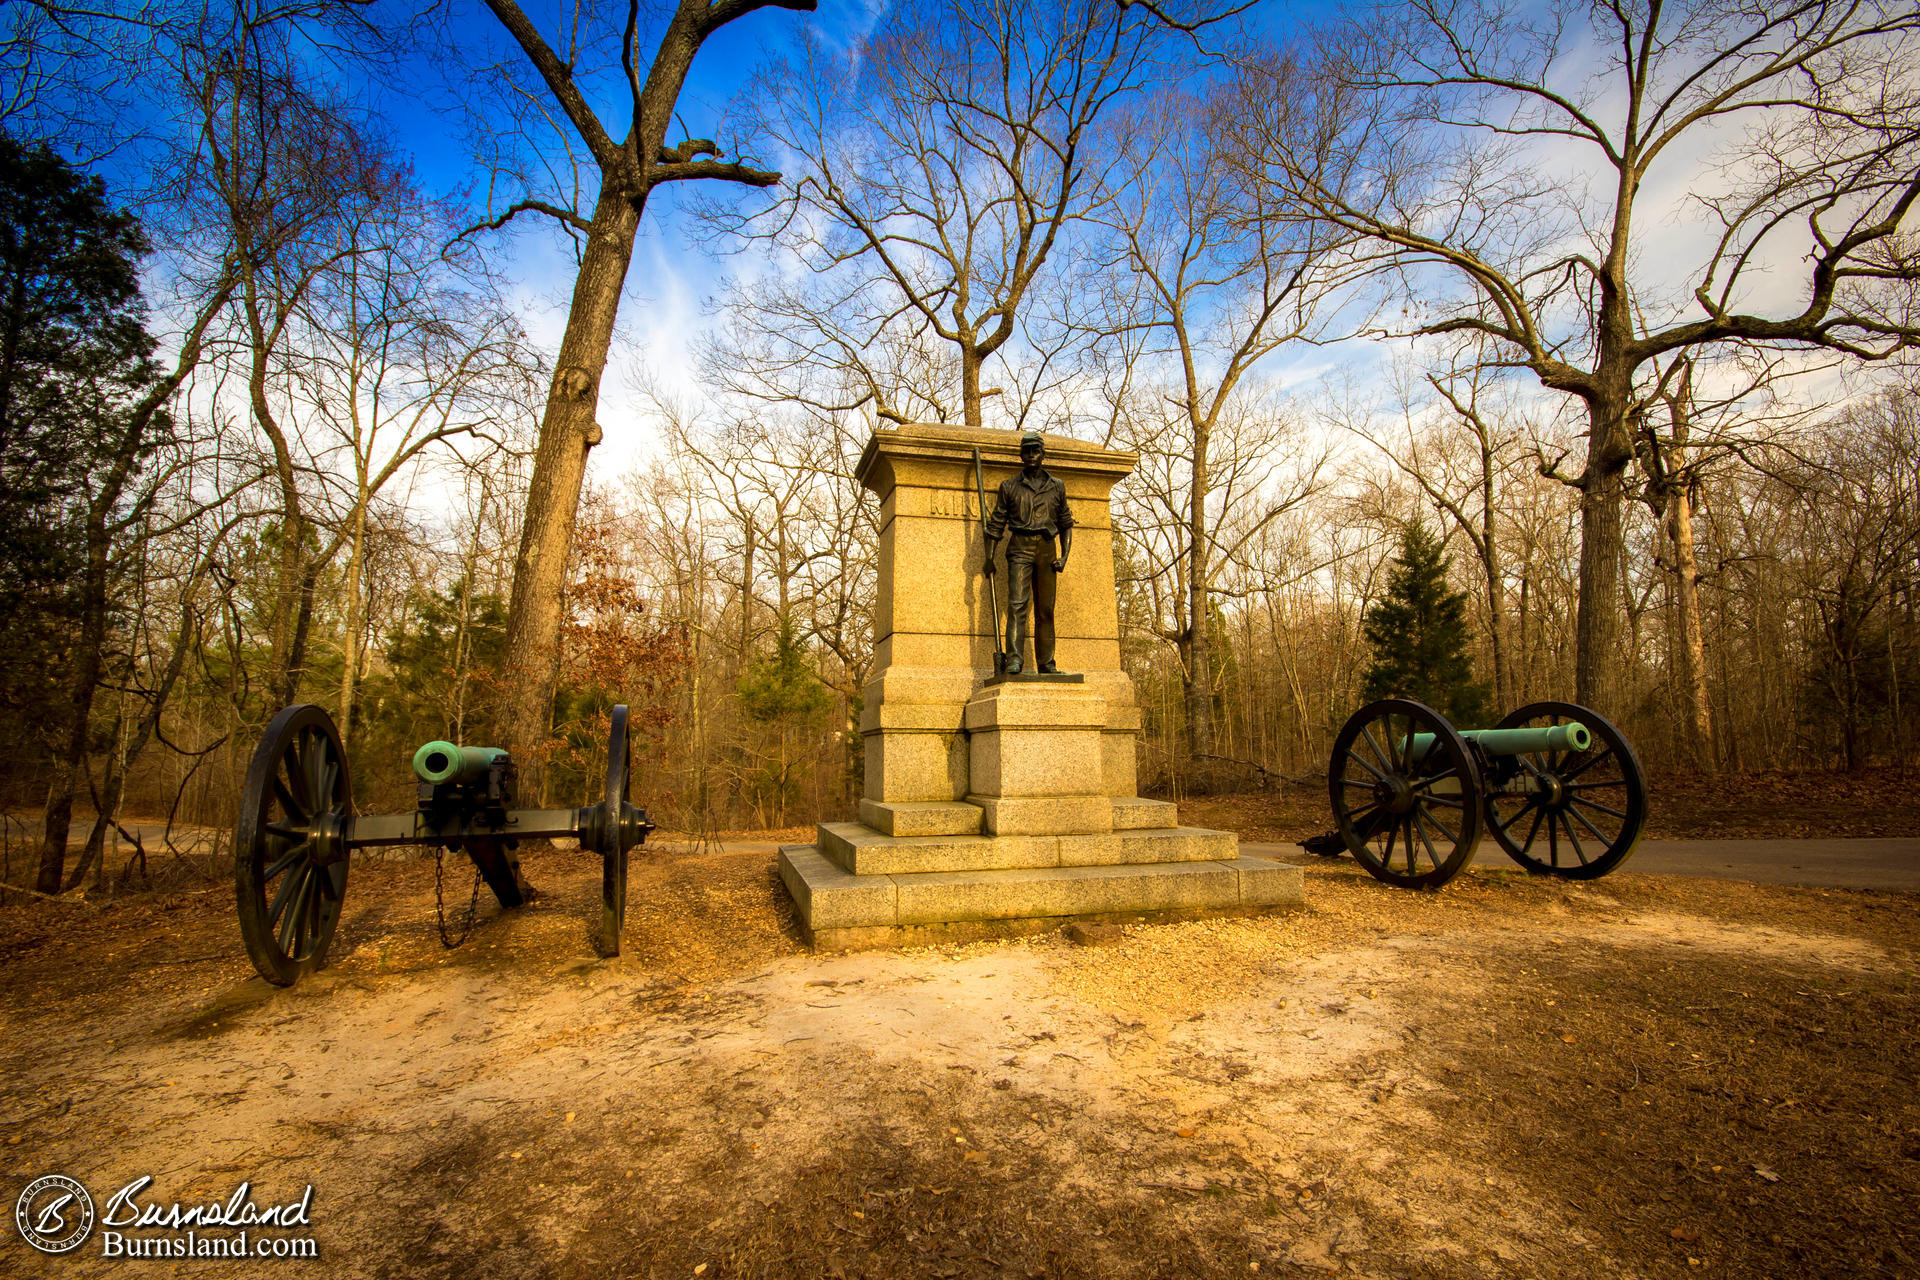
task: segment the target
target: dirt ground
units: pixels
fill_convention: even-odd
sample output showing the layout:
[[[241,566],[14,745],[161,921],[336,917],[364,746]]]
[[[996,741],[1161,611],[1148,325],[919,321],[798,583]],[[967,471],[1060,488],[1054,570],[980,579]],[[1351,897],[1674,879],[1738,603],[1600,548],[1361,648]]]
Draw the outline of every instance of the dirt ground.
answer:
[[[1131,927],[1115,946],[1077,947],[1061,936],[886,954],[812,955],[797,941],[767,845],[751,852],[650,855],[634,869],[627,955],[596,962],[587,944],[599,873],[578,854],[540,853],[526,864],[543,896],[515,913],[484,906],[471,941],[449,952],[435,940],[432,860],[355,867],[331,968],[292,990],[267,988],[243,960],[228,889],[0,910],[0,1153],[9,1197],[37,1175],[65,1171],[102,1196],[146,1173],[149,1202],[223,1200],[246,1178],[260,1203],[297,1197],[309,1182],[321,1262],[275,1262],[273,1272],[389,1277],[1123,1277],[1341,1274],[1368,1277],[1913,1276],[1920,1267],[1920,1138],[1915,899],[1622,874],[1589,888],[1501,873],[1471,873],[1436,895],[1388,889],[1343,863],[1309,867],[1310,909],[1269,918]],[[7,1228],[0,1274],[261,1274],[261,1264],[104,1260],[97,1239],[66,1259],[39,1259]]]
[[[1881,767],[1855,775],[1821,772],[1716,775],[1672,773],[1649,779],[1650,813],[1646,836],[1658,839],[1732,839],[1904,837],[1920,832],[1920,773]],[[1238,831],[1246,840],[1292,842],[1327,830],[1333,825],[1324,780],[1276,783],[1268,789],[1178,798],[1183,822]]]

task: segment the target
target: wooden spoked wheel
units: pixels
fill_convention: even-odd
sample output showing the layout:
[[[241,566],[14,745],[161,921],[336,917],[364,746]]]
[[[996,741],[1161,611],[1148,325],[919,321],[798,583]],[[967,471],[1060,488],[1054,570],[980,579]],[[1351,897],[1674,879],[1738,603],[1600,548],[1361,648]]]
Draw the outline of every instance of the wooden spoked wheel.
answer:
[[[1444,718],[1423,703],[1387,698],[1364,707],[1350,718],[1334,742],[1329,775],[1330,797],[1339,833],[1349,852],[1376,878],[1399,887],[1435,889],[1445,884],[1471,862],[1480,833],[1481,809],[1478,772],[1465,743]]]
[[[258,972],[270,983],[284,987],[322,966],[340,914],[350,864],[343,836],[352,811],[349,769],[337,729],[326,711],[311,704],[285,707],[269,725],[250,763],[234,838],[236,893],[239,922],[248,955]]]
[[[1527,794],[1489,794],[1486,805],[1490,834],[1508,855],[1530,871],[1572,879],[1590,879],[1606,875],[1624,863],[1636,847],[1647,819],[1647,788],[1639,762],[1629,743],[1612,724],[1592,710],[1568,703],[1545,701],[1526,705],[1505,716],[1498,728],[1543,727],[1580,722],[1590,731],[1592,743],[1583,751],[1535,751],[1510,757],[1509,768],[1530,785]]]

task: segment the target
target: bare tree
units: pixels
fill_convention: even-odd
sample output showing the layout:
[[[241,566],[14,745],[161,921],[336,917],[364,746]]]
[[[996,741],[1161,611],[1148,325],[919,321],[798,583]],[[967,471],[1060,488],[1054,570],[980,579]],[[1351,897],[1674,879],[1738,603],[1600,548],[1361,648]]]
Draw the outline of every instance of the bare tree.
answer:
[[[1150,630],[1178,654],[1190,754],[1202,758],[1214,755],[1214,703],[1219,694],[1215,658],[1222,601],[1230,595],[1253,595],[1292,576],[1293,567],[1274,564],[1238,574],[1239,585],[1230,592],[1221,578],[1246,566],[1245,556],[1262,545],[1265,529],[1319,492],[1326,449],[1309,442],[1301,422],[1271,401],[1240,395],[1209,415],[1202,520],[1194,522],[1192,426],[1176,389],[1150,383],[1141,388],[1144,402],[1122,428],[1121,440],[1139,453],[1139,465],[1116,495],[1115,525],[1126,544],[1122,588],[1132,584],[1144,593]]]
[[[781,245],[818,277],[815,290],[777,293],[773,308],[802,322],[796,330],[761,321],[747,349],[769,372],[828,364],[851,371],[839,410],[870,406],[882,420],[907,421],[924,413],[981,427],[987,400],[1020,389],[982,385],[989,360],[1040,371],[1059,350],[1059,332],[1035,338],[1028,311],[1047,267],[1079,219],[1101,201],[1111,150],[1102,148],[1096,127],[1115,107],[1146,88],[1165,26],[1147,7],[1091,0],[1052,5],[1023,0],[983,7],[952,0],[918,0],[891,8],[876,33],[844,52],[806,41],[795,58],[771,64],[754,89],[762,129],[801,161],[784,199],[732,226]],[[1005,361],[1025,341],[1039,360]],[[1031,395],[1005,413],[1020,420]],[[883,339],[906,334],[904,349]],[[875,342],[885,359],[867,358]]]
[[[1914,200],[1920,192],[1920,88],[1911,76],[1920,12],[1891,0],[1803,0],[1783,6],[1724,0],[1674,10],[1657,0],[1517,12],[1488,0],[1418,0],[1357,15],[1327,30],[1307,93],[1284,56],[1247,67],[1240,78],[1240,163],[1300,212],[1369,239],[1376,268],[1422,305],[1415,333],[1480,333],[1502,345],[1509,361],[1584,406],[1588,449],[1581,472],[1582,557],[1576,687],[1582,702],[1613,704],[1627,471],[1634,458],[1630,420],[1648,362],[1682,351],[1728,343],[1838,350],[1878,361],[1920,339],[1908,288],[1920,275],[1910,238]],[[1682,263],[1679,236],[1651,251],[1645,192],[1655,186],[1693,189],[1703,249]],[[1758,276],[1795,270],[1801,297],[1756,310]]]
[[[104,467],[88,489],[83,515],[84,555],[79,593],[79,632],[72,650],[66,690],[67,733],[62,752],[56,757],[43,817],[43,841],[38,881],[44,893],[60,890],[77,784],[85,772],[94,701],[105,672],[110,616],[115,600],[115,583],[131,546],[137,544],[146,513],[145,501],[126,502],[137,471],[167,429],[167,405],[202,359],[208,327],[234,285],[230,275],[191,320],[171,369],[156,374],[140,396],[115,417],[101,442]]]
[[[1442,352],[1417,374],[1421,388],[1410,385],[1415,369],[1408,363],[1396,370],[1396,402],[1390,416],[1399,419],[1391,429],[1370,406],[1346,405],[1338,416],[1342,424],[1369,442],[1418,487],[1426,499],[1466,542],[1479,566],[1495,699],[1505,705],[1516,701],[1508,654],[1508,568],[1504,560],[1504,500],[1529,440],[1519,408],[1503,391],[1483,339]]]
[[[129,771],[157,733],[174,691],[196,650],[204,617],[203,590],[229,535],[253,515],[248,510],[225,511],[215,524],[201,518],[228,504],[186,501],[186,510],[157,523],[152,516],[155,492],[191,475],[193,459],[189,450],[178,476],[161,479],[135,506],[142,525],[124,557],[135,563],[119,566],[130,580],[124,588],[134,597],[132,633],[147,631],[171,610],[173,624],[165,638],[127,636],[126,672],[110,677],[100,665],[100,692],[119,682],[122,700],[114,715],[113,748],[107,752],[102,781],[91,793],[96,815],[81,856],[66,881],[66,889],[77,887],[96,866],[103,883],[107,871],[104,850],[109,831],[117,827]],[[190,538],[183,556],[159,551],[176,531],[202,525]],[[153,608],[148,598],[164,580],[170,600],[161,608]],[[152,560],[172,561],[172,578]]]
[[[1120,377],[1131,382],[1137,359],[1165,371],[1164,406],[1138,416],[1132,446],[1148,454],[1179,454],[1178,468],[1150,473],[1174,487],[1164,494],[1149,481],[1148,492],[1181,507],[1180,531],[1165,553],[1181,557],[1183,598],[1174,609],[1168,637],[1177,647],[1185,670],[1188,742],[1196,758],[1215,755],[1211,626],[1212,596],[1222,559],[1315,489],[1315,466],[1302,466],[1278,489],[1279,470],[1270,465],[1285,435],[1281,419],[1246,407],[1258,395],[1257,366],[1290,341],[1323,337],[1322,308],[1338,278],[1338,235],[1316,222],[1284,219],[1264,204],[1268,189],[1243,183],[1217,144],[1207,100],[1172,92],[1115,125],[1122,139],[1114,186],[1093,218],[1107,234],[1108,281],[1096,331],[1109,341],[1127,334]],[[1216,456],[1215,439],[1231,417],[1237,435],[1225,458]],[[1247,522],[1229,501],[1261,504],[1261,514]]]
[[[142,95],[150,89],[154,45],[164,43],[182,16],[169,0],[122,0],[110,5],[43,0],[19,0],[0,11],[0,129],[17,138],[55,139],[85,164],[123,151],[149,131],[139,109]]]
[[[350,735],[366,620],[363,581],[369,517],[375,500],[433,448],[472,439],[485,451],[500,448],[530,429],[543,364],[526,343],[522,328],[495,299],[461,289],[442,271],[429,270],[432,222],[408,210],[352,219],[339,229],[343,252],[301,300],[296,354],[288,360],[290,392],[303,423],[302,444],[339,511],[327,520],[331,532],[313,558],[315,565],[330,564],[344,548],[347,557],[340,589],[344,607],[338,723]]]
[[[813,11],[816,0],[678,0],[658,37],[650,64],[645,61],[640,0],[628,0],[610,73],[623,85],[628,115],[619,140],[589,102],[588,87],[601,67],[582,65],[610,35],[585,11],[561,28],[558,50],[514,0],[486,0],[524,59],[517,70],[537,73],[538,87],[516,85],[525,111],[551,119],[557,110],[562,152],[569,163],[592,172],[599,182],[591,211],[529,193],[483,224],[496,230],[520,214],[537,213],[554,219],[583,240],[569,312],[541,422],[525,507],[508,620],[507,661],[516,671],[502,721],[508,746],[530,763],[538,789],[537,746],[546,739],[559,658],[563,592],[588,451],[602,438],[595,411],[636,236],[648,198],[662,184],[711,179],[765,188],[778,182],[780,174],[725,160],[711,138],[687,138],[670,147],[666,137],[695,55],[714,32],[762,8]]]
[[[410,199],[401,170],[358,114],[325,85],[309,81],[298,53],[304,35],[285,12],[241,8],[210,18],[182,37],[176,52],[186,138],[171,164],[167,191],[182,238],[235,265],[234,304],[222,337],[244,395],[251,426],[265,443],[281,507],[271,634],[273,660],[268,694],[279,703],[293,702],[306,661],[315,586],[324,561],[313,554],[316,528],[305,489],[308,463],[282,393],[292,337],[313,290],[342,261],[380,248],[349,230],[375,221],[376,212]]]
[[[1643,480],[1636,492],[1657,523],[1664,546],[1653,554],[1653,564],[1670,576],[1677,643],[1671,676],[1687,754],[1698,767],[1717,768],[1700,593],[1701,571],[1694,526],[1710,480],[1730,463],[1743,462],[1766,469],[1808,411],[1780,401],[1779,386],[1787,377],[1784,360],[1753,357],[1702,364],[1703,352],[1687,349],[1651,366],[1659,373],[1633,413],[1633,441]]]
[[[1920,400],[1908,389],[1895,389],[1851,408],[1836,422],[1818,452],[1783,476],[1792,487],[1786,511],[1797,535],[1788,569],[1798,580],[1795,594],[1808,616],[1812,639],[1804,673],[1813,697],[1809,719],[1837,721],[1841,761],[1855,772],[1866,765],[1868,734],[1874,722],[1898,713],[1899,672],[1893,658],[1901,621],[1893,608],[1901,589],[1911,592],[1916,549],[1920,549]]]

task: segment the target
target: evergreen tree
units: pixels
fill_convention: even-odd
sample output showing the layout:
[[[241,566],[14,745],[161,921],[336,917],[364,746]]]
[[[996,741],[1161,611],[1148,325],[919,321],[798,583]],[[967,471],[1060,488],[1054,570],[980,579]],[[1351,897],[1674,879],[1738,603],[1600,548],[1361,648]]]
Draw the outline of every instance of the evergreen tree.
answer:
[[[61,891],[74,801],[90,781],[85,760],[96,744],[93,710],[96,691],[110,678],[124,584],[123,556],[137,537],[126,501],[141,466],[170,428],[163,401],[178,382],[163,377],[151,358],[154,343],[145,331],[137,265],[149,246],[133,215],[109,206],[103,182],[74,169],[43,144],[30,147],[0,136],[0,693],[0,706],[25,719],[10,741],[39,737],[51,749],[36,887],[45,894]]]
[[[793,723],[809,730],[816,728],[829,708],[832,695],[820,681],[790,618],[781,618],[776,632],[774,652],[753,662],[738,683],[738,693],[743,711],[754,722],[778,725]]]
[[[148,451],[163,421],[144,439],[126,439],[127,408],[154,378],[138,280],[138,263],[148,247],[133,215],[110,207],[102,181],[77,171],[43,144],[28,146],[0,133],[0,708],[0,721],[16,748],[52,745],[69,725],[62,677],[84,624],[88,503],[105,472]]]
[[[803,744],[817,735],[831,706],[831,694],[819,678],[790,617],[780,617],[773,653],[751,664],[737,685],[742,712],[772,740],[744,747],[745,752],[758,760],[744,777],[746,797],[761,813],[763,821],[785,826],[788,807],[797,802],[814,754]]]
[[[1459,728],[1478,728],[1488,723],[1489,689],[1474,680],[1471,660],[1467,652],[1466,594],[1450,590],[1446,581],[1450,562],[1440,541],[1418,519],[1407,526],[1400,553],[1390,569],[1386,594],[1363,615],[1363,633],[1370,650],[1370,662],[1364,677],[1363,696],[1367,701],[1387,697],[1411,698],[1431,706]]]
[[[400,625],[387,637],[383,662],[368,674],[355,721],[364,721],[369,738],[368,758],[408,758],[417,742],[459,733],[466,743],[491,743],[497,735],[489,718],[492,692],[498,681],[504,644],[505,602],[501,595],[475,591],[462,579],[439,591],[414,592]]]

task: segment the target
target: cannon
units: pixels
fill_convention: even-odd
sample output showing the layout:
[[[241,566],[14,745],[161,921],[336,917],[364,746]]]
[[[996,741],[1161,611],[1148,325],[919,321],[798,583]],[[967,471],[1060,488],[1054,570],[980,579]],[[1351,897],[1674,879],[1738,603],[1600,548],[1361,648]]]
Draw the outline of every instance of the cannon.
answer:
[[[602,915],[593,941],[601,955],[618,955],[623,931],[629,854],[653,829],[644,810],[629,803],[630,755],[627,706],[612,708],[604,798],[576,809],[515,808],[515,767],[508,751],[439,741],[426,743],[413,755],[419,802],[411,813],[380,815],[354,813],[351,774],[338,729],[327,712],[316,705],[294,705],[282,709],[269,724],[250,762],[233,841],[240,930],[250,959],[263,979],[284,987],[323,965],[343,904],[352,850],[379,846],[433,845],[450,852],[465,851],[503,908],[522,905],[531,892],[520,871],[516,850],[521,840],[571,837],[602,859]]]
[[[1389,698],[1364,706],[1347,721],[1333,743],[1328,782],[1336,829],[1302,843],[1309,851],[1329,855],[1348,852],[1376,878],[1401,887],[1437,889],[1470,864],[1483,829],[1505,853],[1530,872],[1577,880],[1602,877],[1626,862],[1640,838],[1647,816],[1647,785],[1632,746],[1611,723],[1590,709],[1564,702],[1542,701],[1522,706],[1488,729],[1457,730],[1433,709],[1417,701]]]

